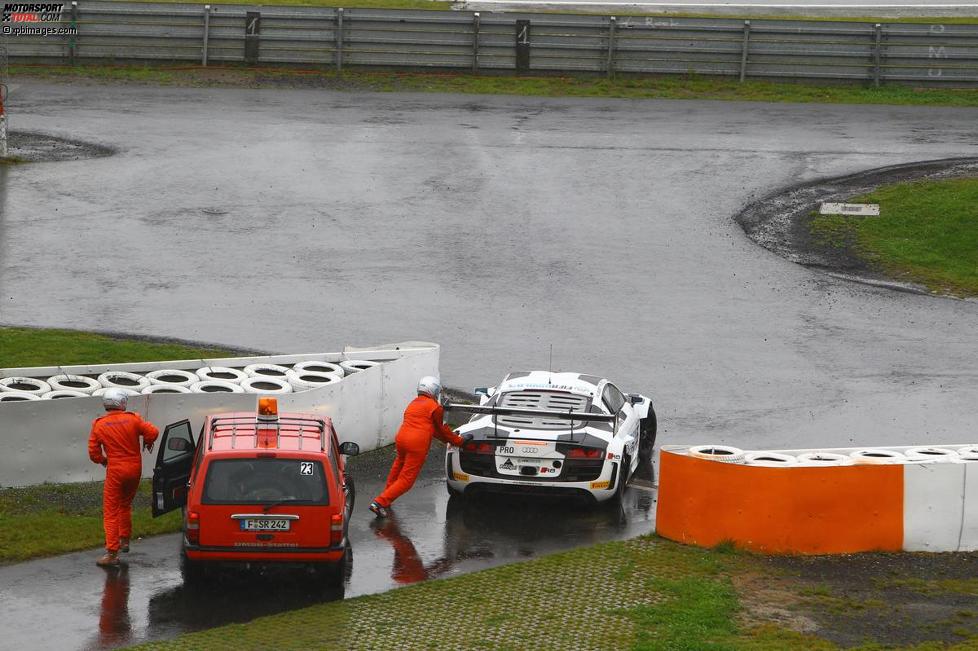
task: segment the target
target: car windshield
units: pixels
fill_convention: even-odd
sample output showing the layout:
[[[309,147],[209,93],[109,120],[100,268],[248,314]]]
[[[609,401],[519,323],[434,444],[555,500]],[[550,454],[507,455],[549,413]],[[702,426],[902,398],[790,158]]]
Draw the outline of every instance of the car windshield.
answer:
[[[323,467],[320,461],[315,460],[262,458],[264,459],[225,459],[212,461],[209,465],[206,476],[203,500],[204,504],[244,504],[297,503],[322,505],[329,503],[329,494],[326,486]]]

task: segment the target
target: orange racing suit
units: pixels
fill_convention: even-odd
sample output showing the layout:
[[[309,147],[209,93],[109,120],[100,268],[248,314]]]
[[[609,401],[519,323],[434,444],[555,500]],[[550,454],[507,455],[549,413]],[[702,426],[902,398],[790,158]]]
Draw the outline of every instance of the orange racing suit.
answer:
[[[155,441],[160,431],[152,424],[144,421],[139,415],[132,412],[113,410],[94,420],[88,445],[91,462],[107,466],[103,495],[103,522],[107,549],[111,554],[118,551],[121,538],[130,538],[132,529],[131,506],[137,490],[141,475],[141,457],[139,436],[143,438],[144,445],[149,448]]]
[[[408,406],[404,413],[403,421],[395,439],[397,455],[388,477],[385,490],[374,500],[382,506],[389,507],[393,501],[408,491],[414,484],[427,456],[433,437],[455,445],[462,445],[462,439],[443,423],[443,409],[436,399],[426,395],[419,395]]]

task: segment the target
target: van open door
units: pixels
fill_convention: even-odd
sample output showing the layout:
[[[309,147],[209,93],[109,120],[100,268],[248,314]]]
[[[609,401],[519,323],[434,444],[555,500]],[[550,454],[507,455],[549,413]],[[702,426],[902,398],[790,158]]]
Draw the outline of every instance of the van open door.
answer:
[[[195,451],[189,420],[183,420],[166,426],[162,436],[153,477],[153,497],[152,510],[154,518],[186,505],[189,478],[191,473]]]

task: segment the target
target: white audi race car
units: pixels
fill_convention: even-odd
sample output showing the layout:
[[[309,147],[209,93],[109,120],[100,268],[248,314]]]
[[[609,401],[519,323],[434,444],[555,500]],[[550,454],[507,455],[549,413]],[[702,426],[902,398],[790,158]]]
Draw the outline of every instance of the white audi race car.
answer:
[[[537,492],[557,496],[589,496],[599,502],[621,498],[628,482],[640,463],[650,463],[656,435],[656,418],[651,399],[640,394],[625,394],[607,379],[581,373],[533,371],[510,373],[497,387],[476,389],[475,393],[481,396],[479,405],[449,404],[447,410],[473,413],[471,420],[456,431],[460,434],[470,434],[474,437],[460,448],[449,446],[446,458],[448,490],[454,494],[469,493],[483,490],[522,493]]]

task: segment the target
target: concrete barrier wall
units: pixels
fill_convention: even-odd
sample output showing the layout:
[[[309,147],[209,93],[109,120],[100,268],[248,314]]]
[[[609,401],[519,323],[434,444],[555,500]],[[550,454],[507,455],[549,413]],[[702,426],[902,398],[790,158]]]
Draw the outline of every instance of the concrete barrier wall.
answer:
[[[766,553],[826,554],[871,551],[978,551],[978,461],[878,463],[816,467],[801,465],[774,468],[721,462],[689,456],[684,448],[665,448],[661,451],[656,524],[659,535],[677,541],[707,548],[728,540],[743,548]],[[859,448],[830,450],[845,455]],[[815,450],[777,451],[798,454]],[[902,452],[909,447],[891,447]]]
[[[372,348],[347,348],[344,353],[332,353],[192,360],[107,365],[0,369],[0,377],[20,376],[47,377],[61,373],[91,376],[114,370],[144,373],[159,369],[195,370],[203,366],[241,367],[255,363],[290,364],[310,360],[337,362],[348,358],[384,362],[380,365],[346,376],[341,382],[320,388],[278,396],[280,411],[307,412],[331,416],[341,441],[355,441],[364,452],[392,443],[404,409],[415,393],[418,379],[424,375],[438,375],[439,346],[423,342],[408,342]],[[48,482],[74,482],[100,479],[104,471],[88,461],[87,442],[92,420],[103,413],[100,399],[92,397],[22,402],[0,402],[0,443],[5,451],[0,456],[0,486],[20,486]],[[257,409],[257,394],[203,393],[199,394],[153,394],[130,397],[129,408],[163,429],[166,424],[188,418],[197,432],[208,414]],[[143,454],[143,475],[150,476],[156,455]]]

